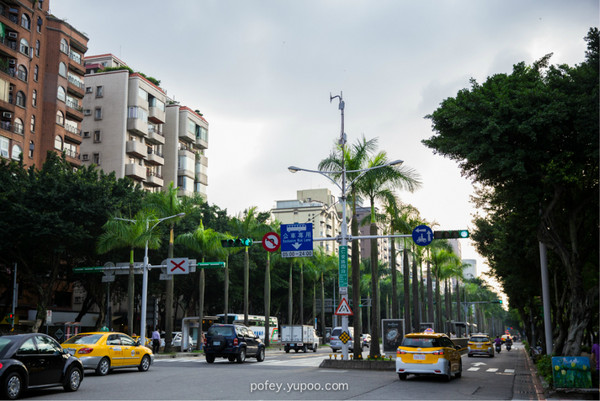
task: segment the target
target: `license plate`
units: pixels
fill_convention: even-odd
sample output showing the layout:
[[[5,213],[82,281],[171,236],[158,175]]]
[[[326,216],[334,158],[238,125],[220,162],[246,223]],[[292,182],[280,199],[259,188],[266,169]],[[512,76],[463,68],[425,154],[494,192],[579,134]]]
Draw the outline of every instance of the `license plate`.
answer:
[[[220,341],[213,341],[213,345],[216,346],[220,346]]]
[[[292,347],[293,347],[296,345],[293,343],[288,344]]]
[[[477,345],[476,348],[480,349],[484,346],[481,345]]]
[[[425,360],[425,355],[423,354],[414,354],[413,357],[414,360]]]

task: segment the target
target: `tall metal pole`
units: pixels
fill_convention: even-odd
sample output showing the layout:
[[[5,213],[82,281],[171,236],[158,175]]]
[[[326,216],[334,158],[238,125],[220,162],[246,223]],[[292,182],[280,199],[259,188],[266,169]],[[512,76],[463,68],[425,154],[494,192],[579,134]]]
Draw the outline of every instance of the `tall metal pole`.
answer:
[[[145,346],[146,340],[146,324],[147,302],[148,275],[148,240],[146,240],[145,247],[144,259],[143,264],[143,272],[142,295],[142,300],[140,330],[140,344]],[[149,223],[147,218],[146,221],[146,232],[148,231]]]
[[[13,288],[13,299],[11,312],[13,318],[11,324],[11,332],[14,331],[14,324],[16,317],[15,315],[18,298],[17,274],[17,264],[15,261],[14,267]]]
[[[549,282],[547,264],[547,254],[546,245],[540,241],[539,244],[539,249],[541,270],[542,288],[542,296],[544,320],[546,351],[546,355],[552,355],[553,342],[552,333],[551,316],[550,297]]]

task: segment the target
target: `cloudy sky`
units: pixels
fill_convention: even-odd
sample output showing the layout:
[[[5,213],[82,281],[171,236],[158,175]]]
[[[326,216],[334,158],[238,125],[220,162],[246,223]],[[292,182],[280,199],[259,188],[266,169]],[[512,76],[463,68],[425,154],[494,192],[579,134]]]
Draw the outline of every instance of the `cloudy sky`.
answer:
[[[474,209],[469,200],[472,193],[472,182],[462,177],[456,163],[434,154],[420,142],[433,135],[430,122],[424,116],[434,111],[443,99],[455,96],[458,90],[468,87],[471,77],[479,82],[496,73],[510,73],[514,64],[523,61],[528,64],[552,52],[552,64],[577,64],[583,61],[586,44],[583,39],[590,27],[599,25],[598,0],[222,0],[118,1],[50,0],[50,11],[89,36],[89,55],[113,53],[135,70],[158,79],[169,96],[194,109],[199,109],[209,123],[209,201],[235,215],[252,205],[265,212],[275,206],[275,200],[296,199],[296,189],[329,188],[338,196],[340,192],[321,175],[305,173],[290,174],[286,168],[291,165],[312,169],[331,152],[340,132],[340,116],[337,101],[330,103],[330,96],[342,93],[345,101],[345,130],[350,144],[362,137],[378,138],[379,150],[385,150],[391,160],[400,159],[420,174],[424,186],[414,194],[399,193],[400,199],[417,207],[425,219],[438,222],[438,229],[470,228]],[[463,244],[463,257],[480,259],[466,240]]]

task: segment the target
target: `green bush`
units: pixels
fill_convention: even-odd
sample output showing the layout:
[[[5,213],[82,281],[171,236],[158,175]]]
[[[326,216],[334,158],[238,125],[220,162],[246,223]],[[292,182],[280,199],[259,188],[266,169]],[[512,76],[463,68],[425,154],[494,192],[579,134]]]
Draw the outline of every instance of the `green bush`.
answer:
[[[553,386],[552,365],[552,357],[548,355],[542,355],[537,359],[536,366],[539,375],[551,386]]]

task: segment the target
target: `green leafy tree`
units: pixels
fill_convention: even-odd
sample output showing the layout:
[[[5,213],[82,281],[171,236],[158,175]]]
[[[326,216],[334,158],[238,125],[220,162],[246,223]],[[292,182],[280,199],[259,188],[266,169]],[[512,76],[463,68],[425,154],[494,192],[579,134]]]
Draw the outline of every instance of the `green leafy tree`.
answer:
[[[545,244],[562,265],[568,285],[568,332],[560,355],[579,355],[585,329],[592,319],[597,320],[598,280],[584,281],[591,271],[598,271],[598,238],[599,114],[599,33],[597,28],[591,28],[587,36],[588,48],[585,61],[574,67],[565,65],[549,66],[550,54],[529,66],[522,63],[514,65],[512,74],[497,74],[490,77],[482,85],[472,79],[470,89],[463,89],[453,98],[447,98],[429,117],[436,135],[422,142],[438,153],[457,161],[465,175],[490,189],[488,199],[492,214],[517,213],[528,219],[537,219],[537,240]],[[503,264],[496,264],[496,272],[508,267]]]

